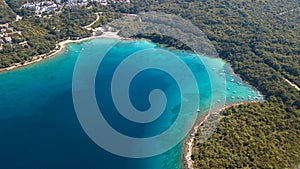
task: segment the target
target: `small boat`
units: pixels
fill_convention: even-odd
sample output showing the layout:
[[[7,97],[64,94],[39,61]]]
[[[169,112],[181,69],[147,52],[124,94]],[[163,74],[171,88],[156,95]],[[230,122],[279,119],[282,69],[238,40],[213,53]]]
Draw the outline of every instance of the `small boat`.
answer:
[[[195,110],[199,113],[202,111],[199,109]]]
[[[234,79],[232,79],[229,81],[234,82]]]

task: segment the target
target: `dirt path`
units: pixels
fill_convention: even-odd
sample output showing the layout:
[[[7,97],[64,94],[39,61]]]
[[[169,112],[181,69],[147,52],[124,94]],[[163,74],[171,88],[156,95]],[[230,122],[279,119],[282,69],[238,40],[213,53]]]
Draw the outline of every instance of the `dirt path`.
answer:
[[[287,82],[298,91],[300,91],[300,87],[288,80],[289,79],[284,78],[285,81]]]
[[[84,26],[85,29],[92,29],[90,27],[96,23],[100,18],[99,13],[95,13],[97,16],[96,20],[91,23],[91,24]]]
[[[288,14],[286,13],[292,12],[298,10],[300,10],[300,7],[299,7],[286,11],[279,13],[280,17],[282,15]]]

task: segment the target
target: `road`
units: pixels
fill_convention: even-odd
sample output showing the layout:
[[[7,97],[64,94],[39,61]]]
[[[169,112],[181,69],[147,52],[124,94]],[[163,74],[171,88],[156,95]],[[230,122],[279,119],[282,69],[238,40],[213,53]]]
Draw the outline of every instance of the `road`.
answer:
[[[83,27],[86,29],[92,29],[90,27],[96,23],[100,18],[99,13],[95,13],[97,16],[96,20],[94,21],[90,24],[86,26]]]
[[[292,12],[298,10],[300,10],[300,7],[299,7],[286,11],[279,13],[280,17],[282,15],[288,14],[286,13]]]
[[[287,79],[285,78],[283,79],[287,82],[298,91],[300,91],[300,90],[299,86],[298,86]]]

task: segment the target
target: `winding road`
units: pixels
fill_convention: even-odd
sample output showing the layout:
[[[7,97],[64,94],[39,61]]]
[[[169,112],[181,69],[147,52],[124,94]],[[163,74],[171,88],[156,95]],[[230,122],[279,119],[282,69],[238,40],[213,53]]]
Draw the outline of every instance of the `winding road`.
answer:
[[[100,18],[99,14],[101,13],[95,13],[97,16],[96,20],[91,23],[91,24],[84,26],[85,29],[92,29],[90,27],[96,23]]]

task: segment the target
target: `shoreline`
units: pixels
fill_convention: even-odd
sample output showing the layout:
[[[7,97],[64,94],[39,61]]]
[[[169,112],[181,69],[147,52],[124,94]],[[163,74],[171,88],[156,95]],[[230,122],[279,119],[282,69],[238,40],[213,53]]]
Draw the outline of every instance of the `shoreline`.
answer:
[[[204,116],[203,116],[198,120],[197,121],[188,135],[187,139],[184,142],[183,155],[184,169],[193,169],[193,161],[191,157],[192,155],[193,144],[195,139],[195,136],[198,131],[199,127],[209,118],[211,114],[209,113],[205,113]]]
[[[103,38],[122,39],[127,39],[129,38],[124,38],[118,35],[118,32],[113,32],[105,31],[107,32],[103,32],[103,34],[96,36],[97,35],[93,35],[89,37],[83,38],[76,40],[64,40],[56,44],[56,48],[53,50],[47,53],[39,55],[33,57],[31,61],[26,61],[22,64],[23,63],[15,63],[11,66],[5,68],[1,68],[0,71],[1,72],[6,72],[30,65],[36,63],[40,62],[53,57],[64,51],[68,44],[75,43],[79,43],[90,40],[94,39]]]
[[[75,40],[64,40],[58,43],[56,43],[56,48],[53,50],[47,53],[36,56],[33,57],[31,61],[24,61],[26,62],[22,64],[20,63],[15,63],[14,65],[4,68],[0,68],[0,73],[5,72],[6,72],[27,66],[36,63],[43,61],[50,58],[54,57],[64,51],[68,44],[75,43],[80,43],[86,41],[88,41],[94,39],[109,38],[113,39],[126,40],[135,39],[133,38],[128,38],[122,37],[118,35],[118,32],[104,31],[103,30],[103,34],[99,35],[95,35],[93,34],[92,36]],[[180,158],[183,158],[183,165],[184,169],[193,169],[193,161],[191,157],[193,152],[193,146],[196,135],[199,129],[206,121],[210,116],[210,115],[219,113],[231,107],[239,106],[240,105],[252,103],[257,103],[261,101],[245,101],[243,102],[238,102],[225,104],[225,106],[217,109],[210,112],[206,111],[203,114],[200,118],[196,120],[196,122],[189,133],[184,142],[183,149],[182,157]],[[240,76],[240,75],[235,73],[231,66],[230,62],[226,61],[225,59],[219,58],[217,59],[222,59],[227,65],[228,63],[229,71],[234,73],[235,74],[245,83],[249,85],[253,89],[257,91],[260,91],[255,88],[255,87],[251,85],[246,81],[243,80]],[[151,41],[152,40],[146,39],[143,40]],[[154,43],[160,45],[162,44],[156,43]],[[182,52],[183,50],[178,49]],[[175,48],[175,50],[179,50],[177,49]]]
[[[206,121],[212,114],[219,113],[231,107],[233,107],[245,104],[254,103],[259,103],[257,102],[246,101],[244,102],[240,102],[225,104],[225,106],[214,111],[204,113],[201,117],[202,118],[197,119],[197,121],[194,125],[192,129],[184,142],[183,153],[183,165],[184,169],[194,169],[192,157],[193,150],[193,146],[196,135],[199,129],[202,125],[202,124],[206,122]]]

